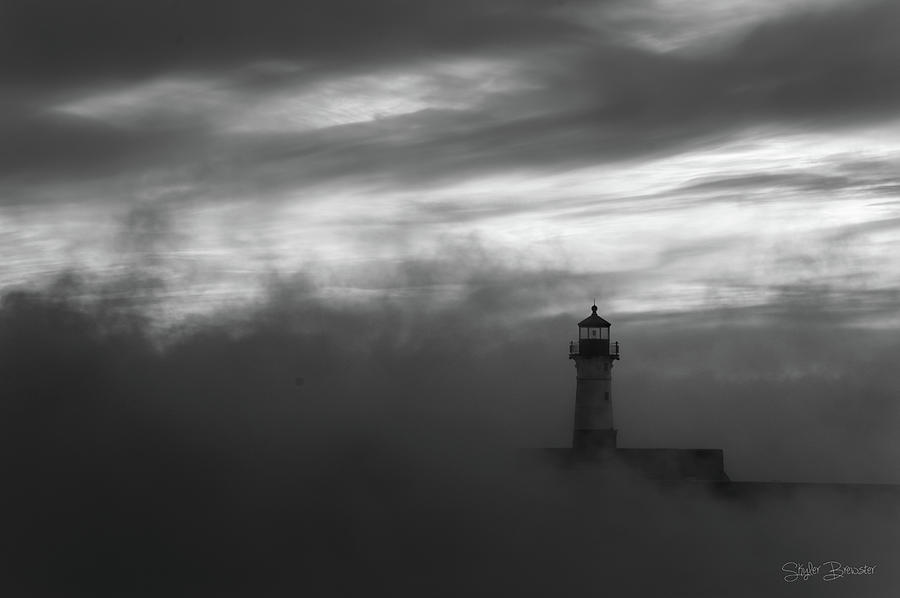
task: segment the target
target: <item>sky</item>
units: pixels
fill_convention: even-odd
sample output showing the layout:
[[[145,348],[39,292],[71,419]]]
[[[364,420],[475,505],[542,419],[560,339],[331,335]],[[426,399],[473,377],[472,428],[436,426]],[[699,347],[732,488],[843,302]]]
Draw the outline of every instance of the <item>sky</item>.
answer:
[[[900,37],[900,5],[891,0],[460,0],[185,2],[0,0],[0,354],[4,467],[20,490],[3,499],[6,512],[26,513],[2,549],[16,555],[16,591],[45,576],[44,596],[76,587],[97,596],[98,563],[111,558],[124,573],[105,582],[120,589],[159,565],[161,578],[191,588],[210,572],[247,564],[246,590],[263,578],[289,586],[289,547],[327,546],[328,564],[357,559],[371,582],[391,588],[390,568],[411,558],[422,573],[403,586],[416,596],[439,564],[409,550],[425,536],[452,540],[433,554],[459,560],[471,545],[525,562],[563,540],[552,528],[582,525],[591,507],[570,480],[510,475],[504,455],[521,446],[565,446],[570,440],[575,380],[566,347],[594,300],[622,348],[613,383],[619,443],[629,447],[722,448],[732,480],[898,484],[900,317]],[[786,501],[757,511],[661,497],[624,473],[624,489],[608,508],[629,510],[663,539],[697,534],[687,543],[724,572],[709,579],[691,576],[691,595],[727,595],[730,579],[763,553],[815,559],[825,545],[848,558],[896,558],[896,540],[863,534],[896,515],[894,503],[879,501],[829,535],[818,523],[855,512],[851,498]],[[645,548],[614,520],[591,523],[596,534],[618,534],[632,564]],[[564,576],[579,588],[584,574],[549,565],[542,582],[518,582],[542,595]],[[653,549],[672,576],[693,562]],[[186,537],[189,546],[158,561],[171,536]],[[588,537],[572,544],[577,566],[595,548]],[[731,538],[745,547],[728,559],[712,549]],[[644,576],[636,565],[617,569],[623,587]],[[893,578],[882,577],[857,595],[883,595]],[[125,562],[115,543],[135,547],[140,558]],[[47,532],[60,535],[58,550],[40,543]],[[497,532],[487,538],[478,521],[493,521]],[[191,546],[206,555],[193,570]],[[514,544],[530,525],[530,543]],[[79,539],[99,532],[87,549]]]
[[[167,284],[166,301],[177,314],[205,313],[217,306],[254,300],[268,276],[304,271],[324,298],[346,302],[422,297],[435,302],[456,300],[481,259],[447,258],[448,248],[476,246],[502,267],[542,277],[549,271],[569,278],[567,293],[531,292],[529,314],[571,313],[599,294],[605,313],[630,316],[720,308],[776,308],[797,295],[814,295],[836,317],[858,325],[896,326],[896,168],[900,136],[895,112],[897,88],[894,2],[783,1],[525,2],[276,2],[253,3],[23,2],[3,4],[3,134],[8,140],[0,160],[2,288],[38,283],[71,268],[111,277],[154,251],[155,274]],[[151,247],[136,245],[128,225],[159,236]],[[403,272],[411,263],[432,271],[425,285]]]
[[[686,393],[706,385],[704,375],[732,382],[760,378],[769,401],[774,381],[804,379],[852,412],[899,419],[887,402],[857,404],[898,390],[878,365],[890,360],[900,301],[898,248],[900,131],[895,3],[870,1],[570,2],[265,2],[243,3],[3,2],[0,22],[2,93],[0,168],[0,291],[59,291],[59,281],[78,277],[81,301],[102,296],[135,309],[166,334],[197,321],[227,321],[272,302],[273,288],[288,289],[306,304],[369,314],[384,327],[384,311],[406,314],[391,325],[398,338],[437,332],[413,328],[428,316],[490,323],[494,342],[533,329],[534,355],[565,344],[594,299],[631,354],[620,366],[623,391],[640,380],[686,378]],[[828,376],[844,379],[855,390],[839,392]],[[823,402],[816,413],[843,408]],[[719,406],[749,400],[721,397]]]

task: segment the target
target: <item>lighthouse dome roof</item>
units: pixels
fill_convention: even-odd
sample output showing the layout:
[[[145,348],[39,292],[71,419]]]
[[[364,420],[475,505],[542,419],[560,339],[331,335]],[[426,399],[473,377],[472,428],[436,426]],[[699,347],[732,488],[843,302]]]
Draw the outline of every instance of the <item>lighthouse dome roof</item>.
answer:
[[[597,314],[597,305],[592,305],[592,314],[578,323],[578,327],[611,327],[611,324]]]

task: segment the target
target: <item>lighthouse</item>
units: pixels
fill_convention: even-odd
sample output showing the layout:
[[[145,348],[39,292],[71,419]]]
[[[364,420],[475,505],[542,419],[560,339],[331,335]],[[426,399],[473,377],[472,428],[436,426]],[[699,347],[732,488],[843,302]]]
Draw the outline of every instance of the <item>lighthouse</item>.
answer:
[[[729,481],[724,466],[724,450],[712,448],[617,448],[617,429],[615,425],[612,390],[612,371],[614,363],[620,358],[619,343],[610,341],[610,323],[598,315],[596,304],[591,307],[591,315],[578,323],[578,341],[569,342],[569,359],[573,360],[576,370],[576,388],[572,448],[545,448],[541,454],[550,458],[559,466],[566,469],[582,469],[597,466],[599,472],[609,472],[608,464],[617,463],[651,479],[671,481],[682,480]]]
[[[614,362],[619,359],[619,347],[617,342],[610,344],[610,323],[597,314],[597,305],[592,305],[591,315],[578,323],[578,343],[571,342],[569,346],[569,358],[574,360],[576,371],[576,391],[573,433],[573,448],[577,451],[599,449],[615,449],[617,431],[614,424],[611,376]]]

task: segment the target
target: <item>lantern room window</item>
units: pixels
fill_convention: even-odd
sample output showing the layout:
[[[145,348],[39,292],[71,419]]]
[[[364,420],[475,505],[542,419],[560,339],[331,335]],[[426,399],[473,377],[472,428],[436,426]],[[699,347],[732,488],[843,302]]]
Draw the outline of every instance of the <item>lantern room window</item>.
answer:
[[[608,340],[609,336],[609,332],[608,329],[601,327],[583,327],[579,329],[579,338],[587,340],[600,340],[604,339]]]

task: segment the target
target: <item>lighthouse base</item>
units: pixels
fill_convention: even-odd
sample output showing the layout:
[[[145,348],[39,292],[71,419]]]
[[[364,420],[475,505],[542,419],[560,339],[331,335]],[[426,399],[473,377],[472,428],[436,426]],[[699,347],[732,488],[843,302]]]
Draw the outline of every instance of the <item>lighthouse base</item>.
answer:
[[[587,453],[603,450],[616,448],[617,434],[617,429],[604,429],[600,430],[574,430],[572,447],[576,452]]]
[[[647,479],[670,482],[677,481],[729,482],[729,478],[724,469],[724,454],[722,449],[677,449],[655,448],[628,448],[598,447],[582,449],[560,448],[531,449],[526,453],[530,459],[549,462],[563,470],[590,470],[609,473],[609,466],[616,463]]]

